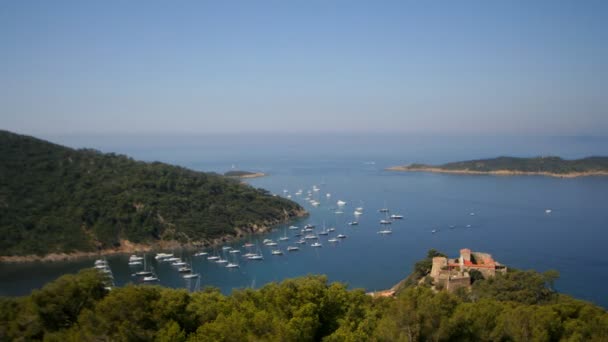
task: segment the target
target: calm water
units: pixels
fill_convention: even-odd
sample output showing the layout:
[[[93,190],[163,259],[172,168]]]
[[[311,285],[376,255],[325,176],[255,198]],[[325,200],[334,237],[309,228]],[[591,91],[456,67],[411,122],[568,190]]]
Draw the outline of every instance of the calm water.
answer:
[[[230,137],[223,139],[192,137],[150,141],[108,140],[102,137],[84,142],[75,137],[52,140],[74,146],[93,146],[102,150],[126,153],[138,159],[167,161],[196,169],[223,172],[235,164],[242,169],[267,172],[271,176],[248,181],[253,185],[282,195],[286,189],[293,195],[298,189],[309,190],[315,185],[322,189],[316,195],[322,204],[315,209],[300,197],[292,196],[312,214],[295,225],[310,223],[337,227],[336,233],[344,233],[349,237],[335,246],[327,242],[327,237],[321,237],[322,249],[302,245],[300,251],[289,253],[285,250],[287,243],[280,243],[284,256],[271,256],[269,247],[260,247],[266,260],[256,262],[226,254],[230,260],[238,260],[241,268],[230,270],[186,252],[173,252],[192,262],[195,271],[201,273],[200,286],[217,286],[227,293],[237,287],[258,287],[268,282],[309,274],[325,274],[333,281],[343,281],[351,286],[375,290],[386,289],[408,275],[415,260],[421,259],[431,247],[455,256],[462,247],[491,253],[501,262],[517,268],[538,270],[557,269],[561,275],[556,287],[561,291],[608,307],[608,262],[603,253],[608,242],[608,177],[566,179],[529,176],[505,177],[386,172],[385,167],[410,161],[437,162],[501,155],[527,156],[556,154],[571,158],[592,155],[608,154],[608,138],[449,138],[380,136],[370,137]],[[91,259],[53,264],[0,265],[0,295],[23,295],[64,273],[73,272],[92,264]],[[193,287],[197,284],[184,281],[170,265],[157,262],[148,254],[149,264],[155,268],[163,286]],[[116,256],[108,258],[118,286],[134,281],[125,256]],[[382,216],[377,210],[385,206],[406,217],[392,225],[393,234],[388,237],[377,234]],[[286,233],[291,236],[295,232],[280,227],[272,233],[254,238],[253,243],[268,237],[277,240]],[[355,207],[365,207],[359,226],[349,226]],[[336,200],[347,201],[343,215],[335,215]],[[231,245],[238,249],[245,241]],[[551,214],[544,213],[547,208],[553,209]]]

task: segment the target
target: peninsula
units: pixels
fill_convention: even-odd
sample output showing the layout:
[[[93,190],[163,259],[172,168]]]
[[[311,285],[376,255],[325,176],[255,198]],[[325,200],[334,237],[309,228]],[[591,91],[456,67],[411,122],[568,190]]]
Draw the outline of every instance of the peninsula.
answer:
[[[210,245],[242,236],[267,231],[273,226],[307,214],[301,206],[287,199],[273,196],[265,190],[255,188],[219,174],[199,172],[158,162],[140,162],[123,155],[107,154],[91,149],[73,149],[31,137],[0,130],[0,261],[54,260],[100,253],[130,252],[155,248],[170,248],[181,245],[201,246]]]
[[[508,157],[504,156],[503,157],[446,163],[441,165],[413,164],[390,167],[386,170],[393,171],[420,172],[435,172],[440,173],[463,174],[518,175],[537,175],[568,178],[586,176],[608,176],[608,157],[596,156],[573,160],[566,160],[556,156],[528,158]]]
[[[224,176],[228,177],[239,178],[255,178],[262,177],[266,176],[266,174],[261,172],[239,171],[241,170],[232,170],[224,173]]]

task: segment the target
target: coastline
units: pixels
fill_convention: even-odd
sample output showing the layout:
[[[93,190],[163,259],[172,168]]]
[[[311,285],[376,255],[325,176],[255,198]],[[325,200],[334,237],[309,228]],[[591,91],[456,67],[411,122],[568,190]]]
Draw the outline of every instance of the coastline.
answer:
[[[450,174],[471,175],[483,175],[506,176],[534,175],[539,176],[545,176],[559,178],[572,178],[594,176],[608,176],[608,171],[573,172],[561,174],[562,173],[542,172],[533,172],[509,170],[481,171],[477,171],[466,169],[458,169],[454,170],[435,167],[419,167],[413,168],[406,166],[394,166],[384,169],[388,171],[409,172],[419,172],[442,173]]]
[[[255,178],[263,177],[267,176],[267,174],[262,172],[256,172],[254,173],[250,173],[239,175],[225,175],[226,177],[238,179]]]
[[[148,244],[141,244],[133,243],[127,240],[120,240],[120,247],[114,248],[103,249],[96,251],[78,251],[67,253],[51,253],[43,255],[0,255],[0,263],[19,263],[42,262],[57,262],[91,258],[119,254],[128,254],[140,252],[163,251],[175,249],[196,250],[203,248],[210,248],[241,239],[249,235],[254,235],[263,234],[272,231],[277,225],[284,224],[309,215],[305,210],[300,210],[295,212],[295,216],[288,216],[284,219],[264,223],[260,225],[255,224],[249,227],[235,228],[235,234],[227,234],[211,239],[182,243],[176,240],[160,241]]]

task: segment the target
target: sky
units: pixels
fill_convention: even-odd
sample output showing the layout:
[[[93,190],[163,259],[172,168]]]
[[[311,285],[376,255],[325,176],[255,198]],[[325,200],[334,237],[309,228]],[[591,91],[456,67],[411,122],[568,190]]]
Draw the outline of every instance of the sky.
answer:
[[[0,128],[32,135],[98,134],[321,133],[393,133],[443,135],[607,135],[608,124],[608,1],[177,1],[24,1],[0,1]]]

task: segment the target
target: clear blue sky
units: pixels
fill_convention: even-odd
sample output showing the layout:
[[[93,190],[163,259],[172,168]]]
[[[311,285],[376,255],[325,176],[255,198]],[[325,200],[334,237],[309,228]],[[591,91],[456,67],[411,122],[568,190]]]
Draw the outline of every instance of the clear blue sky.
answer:
[[[269,132],[397,132],[435,134],[492,134],[605,135],[608,130],[608,1],[163,1],[16,1],[0,1],[0,128],[31,134]]]

